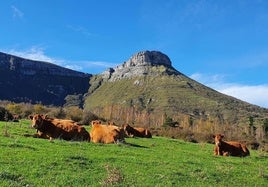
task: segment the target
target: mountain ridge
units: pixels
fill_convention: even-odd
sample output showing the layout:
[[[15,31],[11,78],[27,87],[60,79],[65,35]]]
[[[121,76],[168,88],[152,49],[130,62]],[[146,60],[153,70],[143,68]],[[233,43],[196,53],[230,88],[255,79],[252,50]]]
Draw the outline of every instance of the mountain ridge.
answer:
[[[47,105],[53,105],[60,106],[64,104],[66,100],[64,100],[67,95],[82,94],[86,93],[89,87],[88,80],[92,75],[68,69],[51,63],[31,60],[0,52],[0,98],[2,100],[9,100],[15,102],[20,102],[41,103]]]
[[[70,76],[87,77],[89,74],[69,69],[49,62],[40,61],[28,59],[9,54],[4,53],[0,51],[0,64],[2,67],[5,66],[5,68],[13,71],[16,71],[25,75],[34,75],[38,73],[45,74],[65,76]]]

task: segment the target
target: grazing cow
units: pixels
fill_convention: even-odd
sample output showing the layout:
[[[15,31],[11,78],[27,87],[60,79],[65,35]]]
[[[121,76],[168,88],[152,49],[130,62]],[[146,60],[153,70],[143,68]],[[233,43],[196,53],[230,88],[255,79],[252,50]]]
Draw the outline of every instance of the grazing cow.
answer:
[[[32,127],[36,129],[37,129],[37,136],[41,138],[49,138],[50,140],[54,138],[60,138],[66,140],[91,141],[90,140],[89,133],[87,132],[85,128],[79,125],[75,122],[71,120],[49,118],[46,116],[38,114],[34,114],[36,115],[30,115],[29,117],[32,121]]]
[[[100,120],[95,120],[91,122],[92,126],[92,128],[90,132],[90,137],[92,142],[97,143],[105,143],[103,144],[113,143],[124,142],[124,133],[123,129],[111,124],[107,125],[102,125]]]
[[[227,142],[222,140],[224,136],[225,135],[219,134],[217,134],[213,136],[215,140],[214,155],[232,156],[241,156],[239,157],[249,156],[250,154],[249,150],[247,149],[246,145],[242,144],[238,142],[230,141]]]
[[[152,135],[149,130],[144,128],[138,127],[134,127],[134,128],[129,125],[129,124],[125,124],[122,126],[125,132],[125,134],[129,137],[137,137],[148,138],[152,138]]]

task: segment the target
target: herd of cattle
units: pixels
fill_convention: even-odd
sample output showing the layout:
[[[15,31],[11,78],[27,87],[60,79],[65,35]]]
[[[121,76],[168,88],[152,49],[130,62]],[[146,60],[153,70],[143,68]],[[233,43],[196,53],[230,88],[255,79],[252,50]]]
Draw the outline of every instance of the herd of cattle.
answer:
[[[36,114],[28,116],[32,121],[32,127],[36,129],[37,133],[33,137],[43,138],[52,140],[58,138],[66,140],[83,141],[90,141],[96,143],[102,143],[106,144],[111,143],[125,142],[125,137],[133,137],[152,138],[152,135],[149,130],[144,128],[138,127],[132,127],[128,124],[125,124],[120,127],[115,125],[114,123],[102,124],[100,120],[93,120],[91,123],[92,127],[90,133],[82,126],[76,122],[72,120],[51,118],[45,115]],[[238,142],[229,142],[221,140],[225,137],[221,134],[217,134],[213,136],[215,140],[214,155],[233,156],[238,156],[242,157],[251,155],[249,151],[245,145]]]

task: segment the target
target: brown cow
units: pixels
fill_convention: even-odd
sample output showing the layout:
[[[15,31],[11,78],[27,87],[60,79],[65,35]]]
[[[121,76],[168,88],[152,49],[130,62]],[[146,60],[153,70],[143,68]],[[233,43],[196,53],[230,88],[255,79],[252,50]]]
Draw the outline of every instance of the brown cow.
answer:
[[[152,135],[149,130],[144,128],[138,127],[134,127],[134,128],[129,125],[129,124],[125,124],[122,126],[125,132],[125,134],[129,137],[137,137],[148,138],[152,138]]]
[[[124,142],[124,133],[123,129],[111,124],[107,125],[102,125],[100,120],[95,120],[91,122],[92,126],[92,128],[90,132],[91,141],[95,143],[106,143],[104,144],[113,143]]]
[[[229,141],[227,142],[222,140],[224,136],[225,135],[219,134],[217,134],[213,136],[215,140],[214,155],[232,156],[241,156],[239,157],[249,156],[250,154],[249,150],[247,149],[246,145],[242,144],[238,142],[233,141]]]
[[[34,114],[36,115],[30,115],[29,117],[32,121],[32,127],[36,129],[37,129],[37,136],[41,137],[42,138],[46,138],[46,137],[50,139],[56,138],[60,138],[66,140],[90,141],[89,133],[87,132],[85,128],[79,125],[75,122],[71,120],[49,118],[46,116],[38,114]]]

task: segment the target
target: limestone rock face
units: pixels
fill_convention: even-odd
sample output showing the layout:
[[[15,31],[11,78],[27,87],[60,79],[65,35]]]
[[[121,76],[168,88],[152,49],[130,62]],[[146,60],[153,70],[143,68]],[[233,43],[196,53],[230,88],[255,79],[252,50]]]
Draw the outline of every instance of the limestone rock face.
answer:
[[[102,73],[102,75],[105,80],[114,81],[126,78],[136,77],[137,76],[148,75],[159,74],[159,70],[153,71],[156,70],[152,67],[158,67],[162,66],[160,71],[164,72],[168,70],[168,68],[172,68],[171,62],[168,56],[158,51],[142,51],[135,54],[127,61],[113,69],[114,68],[109,68],[109,69]]]
[[[9,70],[19,73],[21,75],[34,75],[39,74],[48,75],[52,75],[76,77],[88,77],[89,75],[85,73],[75,71],[70,69],[64,68],[54,64],[46,62],[41,62],[22,58],[0,52],[0,67]]]
[[[65,103],[65,97],[68,95],[75,95],[84,94],[88,91],[89,85],[89,80],[92,75],[84,73],[61,67],[57,65],[51,63],[31,60],[0,52],[0,100],[7,100],[15,102],[21,102],[40,103],[48,105],[61,106]]]
[[[125,67],[135,66],[144,65],[160,65],[171,66],[171,62],[168,56],[160,52],[156,51],[141,51],[143,52],[139,52],[131,57],[125,64]]]

